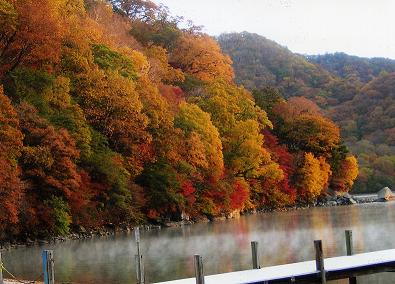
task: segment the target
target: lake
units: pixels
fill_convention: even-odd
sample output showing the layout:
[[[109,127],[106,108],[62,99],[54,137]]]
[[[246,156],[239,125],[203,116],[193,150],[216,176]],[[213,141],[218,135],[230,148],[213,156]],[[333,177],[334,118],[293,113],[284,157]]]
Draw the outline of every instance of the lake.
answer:
[[[141,232],[142,252],[145,258],[146,276],[150,283],[194,276],[193,254],[202,254],[206,275],[252,268],[250,241],[258,241],[259,245],[261,266],[275,265],[314,259],[313,239],[322,239],[325,257],[345,255],[344,230],[349,229],[353,230],[354,248],[355,253],[395,248],[394,238],[395,234],[395,203],[378,203],[349,206],[304,209],[285,212],[275,212],[244,216],[238,219],[196,224],[177,228],[168,228]],[[46,249],[53,249],[55,254],[56,281],[82,283],[135,283],[135,267],[134,256],[136,252],[133,232],[129,233],[120,233],[114,236],[92,238],[87,240],[68,241],[52,245],[19,248],[3,252],[3,260],[7,268],[22,279],[36,279],[41,273],[41,250]],[[360,278],[358,283],[395,283],[395,274],[384,273]],[[335,283],[348,283],[345,281],[338,281]]]

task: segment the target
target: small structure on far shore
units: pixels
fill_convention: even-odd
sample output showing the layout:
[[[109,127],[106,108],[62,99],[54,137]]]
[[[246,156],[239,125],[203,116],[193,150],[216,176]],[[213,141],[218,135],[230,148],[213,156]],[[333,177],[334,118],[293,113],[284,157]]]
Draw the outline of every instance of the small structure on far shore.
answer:
[[[390,188],[386,187],[382,188],[377,194],[379,200],[384,201],[395,200],[395,195],[391,190]]]

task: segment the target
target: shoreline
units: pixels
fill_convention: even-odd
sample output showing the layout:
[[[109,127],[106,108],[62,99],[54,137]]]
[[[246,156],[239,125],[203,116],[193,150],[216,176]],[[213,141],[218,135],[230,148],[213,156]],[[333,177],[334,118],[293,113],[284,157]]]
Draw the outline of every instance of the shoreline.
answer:
[[[8,279],[4,279],[4,284],[22,283],[31,284],[44,284],[44,282],[40,281],[23,280]]]
[[[375,198],[353,198],[338,197],[323,201],[319,201],[311,204],[298,204],[287,207],[268,207],[257,210],[233,213],[226,215],[215,217],[210,219],[204,216],[197,219],[191,220],[171,221],[158,224],[149,223],[138,226],[143,230],[159,230],[163,228],[179,227],[191,225],[198,223],[205,223],[216,222],[231,219],[239,218],[240,216],[278,212],[285,212],[299,210],[304,210],[312,208],[323,207],[351,206],[353,205],[373,203],[381,203],[382,201]],[[10,241],[0,241],[0,252],[21,248],[36,246],[40,246],[48,244],[54,244],[74,240],[82,240],[91,239],[96,237],[113,236],[119,233],[124,233],[133,231],[136,225],[129,224],[117,225],[109,224],[109,225],[89,230],[82,227],[80,227],[79,231],[74,231],[65,236],[50,237],[43,239],[28,239],[25,241],[18,241],[14,242]]]

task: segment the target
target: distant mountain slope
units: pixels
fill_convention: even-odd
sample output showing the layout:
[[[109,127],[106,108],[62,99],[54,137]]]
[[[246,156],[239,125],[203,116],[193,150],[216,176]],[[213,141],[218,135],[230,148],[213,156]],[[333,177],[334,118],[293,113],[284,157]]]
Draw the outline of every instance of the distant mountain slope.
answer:
[[[374,79],[363,87],[359,93],[350,101],[339,105],[331,109],[332,118],[341,126],[343,135],[346,137],[347,144],[354,153],[357,154],[360,166],[360,175],[355,187],[361,191],[370,191],[379,189],[385,186],[395,187],[395,73],[383,74]]]
[[[341,128],[345,143],[358,157],[360,165],[360,175],[354,187],[354,191],[364,192],[369,191],[376,191],[385,186],[395,187],[395,60],[380,58],[362,58],[341,53],[330,54],[317,56],[303,56],[293,53],[286,48],[260,35],[244,32],[221,35],[218,40],[224,52],[232,58],[237,82],[249,89],[263,89],[269,86],[278,88],[285,97],[302,96],[309,98],[319,105]]]
[[[307,56],[308,61],[312,63],[318,64],[327,70],[345,79],[356,81],[356,80],[362,83],[367,83],[383,73],[388,73],[395,72],[395,60],[384,58],[364,58],[353,56],[338,52],[339,53],[320,55],[315,55]]]
[[[384,144],[388,146],[395,146],[395,73],[390,73],[379,76],[364,86],[358,94],[350,101],[335,107],[331,110],[332,117],[336,120],[340,122],[344,133],[349,137],[353,137],[368,140],[375,144]]]
[[[285,97],[298,96],[305,96],[313,100],[323,107],[327,105],[336,105],[337,103],[351,99],[355,95],[356,91],[355,86],[326,70],[317,64],[308,61],[304,56],[293,53],[286,48],[262,36],[246,32],[238,33],[223,34],[217,39],[221,46],[222,50],[232,58],[236,77],[236,82],[243,85],[248,89],[261,89],[267,86],[275,86],[281,90]]]

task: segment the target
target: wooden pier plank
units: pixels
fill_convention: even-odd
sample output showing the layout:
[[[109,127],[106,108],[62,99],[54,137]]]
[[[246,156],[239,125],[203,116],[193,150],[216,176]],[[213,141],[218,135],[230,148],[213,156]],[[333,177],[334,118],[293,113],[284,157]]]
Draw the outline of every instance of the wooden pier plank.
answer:
[[[205,276],[205,284],[219,284],[262,283],[267,280],[270,283],[287,283],[293,277],[301,280],[305,279],[307,283],[314,283],[313,279],[319,280],[319,273],[316,269],[316,265],[315,261],[307,261],[303,262],[266,267],[258,269],[234,272]],[[344,256],[328,258],[325,259],[325,269],[327,273],[327,279],[330,280],[345,278],[352,276],[377,273],[395,269],[395,249],[357,254],[350,256]],[[195,278],[184,279],[157,283],[158,284],[196,284]]]

